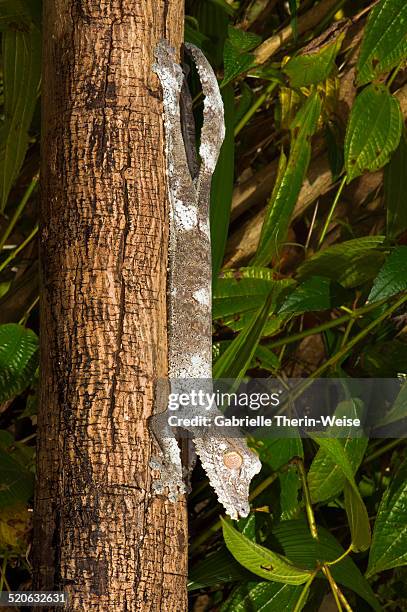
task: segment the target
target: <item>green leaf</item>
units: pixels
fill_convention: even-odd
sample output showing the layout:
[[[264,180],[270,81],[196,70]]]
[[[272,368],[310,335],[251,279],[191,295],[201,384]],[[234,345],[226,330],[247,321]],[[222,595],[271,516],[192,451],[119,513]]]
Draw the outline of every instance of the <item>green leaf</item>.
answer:
[[[221,86],[223,87],[235,78],[253,66],[254,62],[254,55],[248,52],[258,45],[261,41],[260,37],[253,33],[229,26],[228,27],[228,38],[225,42],[224,49],[224,77]]]
[[[228,36],[231,43],[235,48],[242,52],[250,51],[261,43],[261,37],[254,33],[230,26],[228,26]]]
[[[294,40],[296,41],[298,37],[298,27],[297,10],[299,6],[300,2],[300,0],[288,0],[288,2],[289,12],[291,16],[291,20],[290,25],[292,29],[293,33]]]
[[[365,172],[378,170],[388,162],[391,154],[398,146],[402,132],[403,121],[399,101],[392,96],[384,85],[369,85],[358,95],[352,108],[345,139],[345,164],[348,182],[359,176]]]
[[[5,295],[6,295],[9,290],[11,285],[11,281],[0,282],[0,298],[1,298]]]
[[[280,520],[284,521],[295,517],[299,510],[299,503],[298,494],[301,488],[301,481],[295,466],[290,466],[285,472],[279,475],[280,491]]]
[[[313,438],[338,467],[346,479],[344,487],[345,497],[345,506],[352,536],[352,548],[356,551],[362,551],[367,549],[370,544],[370,526],[367,511],[354,479],[353,468],[351,464],[344,448],[338,439],[334,438],[324,438],[312,436]]]
[[[22,465],[6,452],[0,448],[0,507],[12,506],[17,503],[25,502],[33,495],[34,483],[34,475],[23,467]]]
[[[234,113],[234,96],[233,87],[230,85],[222,89],[222,96],[224,104],[225,122],[226,131],[225,136],[220,152],[215,171],[212,178],[211,188],[210,209],[211,242],[212,246],[212,265],[214,284],[216,288],[217,277],[222,264],[226,243],[229,225],[229,221],[232,198],[234,178],[234,126],[235,122]]]
[[[407,246],[399,246],[394,249],[386,260],[374,282],[373,286],[368,299],[369,302],[375,302],[392,296],[400,292],[407,290]]]
[[[275,308],[273,302],[272,303],[269,312],[262,334],[263,337],[269,337],[273,336],[279,332],[284,324],[290,319],[290,315],[284,314],[279,315],[274,313]],[[236,332],[245,329],[252,319],[255,311],[247,311],[238,315],[234,318],[230,318],[223,321],[224,325]]]
[[[220,321],[222,325],[230,328],[235,331],[240,331],[248,326],[256,312],[262,305],[266,297],[271,293],[272,299],[268,317],[262,335],[270,335],[275,334],[289,315],[284,314],[280,315],[274,315],[277,304],[294,281],[290,279],[274,280],[272,269],[256,267],[249,267],[236,270],[226,270],[218,280],[213,301],[213,318]]]
[[[351,532],[352,540],[352,550],[359,552],[366,550],[369,548],[371,540],[371,533],[369,519],[366,507],[357,488],[347,479],[344,486],[344,496],[345,508]]]
[[[233,17],[235,13],[235,9],[225,0],[208,0],[219,7],[227,14]]]
[[[27,27],[29,24],[30,18],[30,14],[28,10],[28,4],[22,0],[1,0],[0,5],[0,31],[4,31],[4,29],[9,27],[13,22]]]
[[[284,85],[286,82],[284,76],[281,71],[274,67],[270,65],[264,64],[265,65],[256,66],[250,69],[247,76],[254,78],[262,79],[270,81],[277,81],[280,85]]]
[[[335,65],[335,59],[341,47],[344,37],[344,32],[331,43],[324,46],[317,52],[301,54],[292,58],[284,65],[283,70],[289,77],[291,86],[295,88],[307,87],[311,85],[316,84],[328,78]]]
[[[302,590],[301,586],[269,582],[250,582],[239,585],[235,588],[225,603],[221,607],[221,612],[247,612],[250,610],[259,610],[268,611],[277,610],[280,612],[292,612],[299,597]]]
[[[6,451],[7,447],[14,445],[13,444],[15,439],[14,438],[12,434],[6,430],[0,430],[0,448]]]
[[[343,471],[340,467],[324,449],[320,448],[313,460],[307,476],[308,483],[311,496],[313,502],[319,502],[327,500],[340,494],[344,487],[346,481],[346,477]],[[351,438],[350,430],[346,436],[337,440],[342,446],[351,465],[353,477],[356,472],[363,458],[368,442],[367,438],[361,437]],[[356,418],[361,417],[361,403],[357,400],[347,400],[340,403],[335,411],[335,415],[339,418],[343,417]]]
[[[42,0],[22,0],[24,5],[25,9],[30,16],[34,24],[40,29],[42,24]]]
[[[208,39],[200,30],[198,21],[194,18],[190,16],[185,16],[184,33],[184,41],[190,43],[194,44],[202,49],[205,43]]]
[[[297,431],[293,429],[292,437],[288,438],[273,438],[257,440],[254,443],[256,450],[262,463],[270,466],[273,471],[277,471],[283,466],[287,464],[293,457],[303,457],[303,451],[302,440],[299,436]]]
[[[279,105],[276,110],[276,118],[280,125],[280,129],[289,129],[303,100],[303,96],[301,96],[299,92],[291,88],[282,86],[279,89]],[[285,155],[280,161],[280,166],[286,160]],[[279,170],[282,177],[285,168],[284,167]]]
[[[302,440],[299,436],[297,430],[293,428],[291,437],[257,439],[253,442],[253,446],[256,450],[263,465],[268,465],[274,472],[285,466],[294,457],[303,457],[304,453],[303,451]],[[276,509],[279,514],[280,520],[286,520],[293,517],[296,513],[298,509],[298,493],[300,485],[299,477],[295,466],[289,466],[279,474],[280,493],[279,504]]]
[[[240,52],[229,40],[225,40],[224,51],[224,77],[221,84],[222,88],[238,76],[251,68],[254,64],[254,58],[253,54]]]
[[[327,277],[338,282],[345,287],[350,288],[358,286],[375,277],[383,262],[384,254],[379,248],[385,241],[385,236],[365,236],[334,245],[318,252],[299,267],[298,276],[300,280],[317,275]]]
[[[385,414],[383,418],[378,421],[377,425],[378,427],[390,424],[399,420],[403,419],[407,417],[407,382],[404,382],[394,403],[390,410]]]
[[[13,397],[23,391],[30,383],[38,366],[38,339],[36,335],[33,331],[16,324],[0,325],[0,403]]]
[[[213,378],[234,378],[238,380],[242,378],[251,362],[255,351],[264,329],[272,303],[272,293],[266,299],[263,305],[248,324],[231,343],[226,350],[214,365],[213,372]]]
[[[323,310],[331,308],[331,290],[332,284],[331,280],[325,277],[315,276],[306,280],[296,288],[287,298],[279,310],[278,313],[287,312],[298,313]]]
[[[294,566],[289,560],[278,554],[252,541],[232,527],[230,523],[221,518],[224,538],[228,549],[240,564],[253,573],[271,581],[297,585],[302,584],[309,578],[310,572]]]
[[[370,550],[368,570],[366,575],[369,577],[376,573],[407,564],[407,460],[405,460],[395,474],[389,487],[384,494],[379,507],[375,523],[371,550]]]
[[[327,154],[332,176],[332,181],[335,182],[339,179],[343,169],[344,162],[342,140],[340,127],[337,122],[331,120],[326,123],[324,136],[327,148]]]
[[[38,96],[41,70],[40,54],[41,46],[40,34],[37,28],[21,29],[9,27],[2,33],[3,57],[4,107],[5,120],[0,133],[0,211],[4,209],[12,185],[19,172],[25,156],[28,144],[28,133]]]
[[[245,81],[241,81],[239,85],[241,94],[239,98],[238,104],[236,105],[234,115],[234,128],[244,116],[250,108],[252,104],[254,99],[254,95],[252,90]]]
[[[285,281],[275,280],[273,271],[268,268],[254,267],[247,267],[234,270],[226,270],[218,280],[213,299],[213,318],[216,320],[235,315],[242,312],[253,311],[262,306],[266,297],[272,292],[275,301],[279,296],[293,284],[293,281]]]
[[[222,547],[217,551],[211,554],[194,564],[189,572],[188,585],[188,590],[190,591],[216,585],[225,582],[243,581],[253,580],[253,575],[240,565],[235,560],[226,548]]]
[[[274,253],[277,252],[278,243],[276,242],[272,251],[270,248],[270,239],[274,236],[275,228],[272,223],[276,221],[275,217],[279,211],[281,204],[279,205],[278,196],[282,188],[288,164],[287,157],[282,149],[279,161],[277,175],[272,193],[267,205],[266,212],[262,227],[256,254],[251,263],[254,266],[268,265]]]
[[[223,61],[223,55],[224,43],[227,37],[227,30],[229,22],[229,12],[225,8],[226,2],[220,0],[218,1],[213,0],[206,2],[192,3],[190,14],[196,18],[199,24],[200,30],[208,39],[204,44],[204,50],[211,63],[215,68],[220,67]],[[229,10],[232,7],[228,6]]]
[[[321,100],[318,92],[314,92],[308,99],[305,104],[298,112],[291,126],[293,140],[287,165],[283,153],[280,159],[279,169],[276,183],[267,208],[256,255],[252,263],[256,265],[265,265],[278,255],[281,244],[285,239],[293,211],[308,168],[311,152],[311,137],[316,129],[321,110]]]
[[[273,527],[272,538],[286,557],[290,558],[294,563],[306,568],[313,569],[318,561],[333,561],[343,554],[344,550],[332,534],[318,524],[318,532],[319,538],[318,542],[312,538],[307,523],[303,520],[291,520],[282,522]],[[331,566],[332,575],[337,582],[352,590],[367,601],[376,611],[381,609],[369,584],[351,558],[347,556],[339,562]]]
[[[374,7],[369,16],[364,35],[357,67],[357,85],[363,85],[374,79],[398,64],[401,59],[407,55],[407,5],[405,0],[381,0],[378,5]]]
[[[278,358],[272,350],[262,345],[257,345],[250,368],[261,368],[269,371],[274,372],[281,366]],[[216,362],[232,342],[231,340],[224,340],[213,343],[212,348],[212,356],[213,362]]]
[[[361,364],[366,373],[370,376],[379,378],[396,377],[400,374],[405,374],[407,359],[407,343],[395,339],[384,342],[378,342],[365,348],[361,356]]]
[[[407,229],[407,206],[406,202],[407,184],[407,174],[405,170],[407,167],[407,140],[405,132],[402,135],[399,146],[391,158],[390,163],[386,166],[384,179],[385,201],[387,213],[387,234],[389,238],[395,238]]]
[[[331,458],[341,471],[347,480],[352,483],[355,487],[353,469],[345,450],[338,439],[334,438],[328,438],[312,436],[312,437],[326,453]]]
[[[323,560],[331,561],[337,559],[345,552],[333,535],[322,527],[318,526],[319,539],[318,543],[311,537],[308,526],[304,520],[288,520],[273,526],[272,540],[284,555],[300,566],[312,570],[318,561]],[[197,562],[190,571],[189,590],[213,586],[223,582],[239,581],[245,585],[254,578],[252,574],[239,565],[225,548],[220,548],[218,551]],[[367,601],[376,610],[381,610],[369,584],[351,558],[347,556],[341,561],[331,567],[332,574],[337,582],[352,590]],[[253,582],[249,590],[257,584],[268,584],[281,587],[281,583],[264,582]],[[292,585],[284,585],[288,588],[281,591],[288,596],[290,589],[296,588]],[[251,600],[247,590],[247,597],[244,601],[248,604]],[[233,601],[238,605],[239,601],[238,595]],[[293,612],[290,606],[286,612]],[[244,596],[244,589],[242,589],[241,595]],[[275,600],[283,605],[283,601]]]
[[[276,354],[265,346],[259,344],[256,349],[253,361],[252,367],[260,367],[265,370],[276,372],[280,367],[280,361]]]

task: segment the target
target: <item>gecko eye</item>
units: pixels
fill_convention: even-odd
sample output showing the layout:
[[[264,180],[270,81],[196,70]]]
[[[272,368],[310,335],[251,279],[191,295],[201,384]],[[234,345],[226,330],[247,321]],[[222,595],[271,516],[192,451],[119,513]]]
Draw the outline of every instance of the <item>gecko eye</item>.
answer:
[[[223,457],[223,461],[225,466],[230,469],[239,469],[243,463],[243,459],[241,455],[237,452],[233,451],[228,451],[230,452],[225,453]]]

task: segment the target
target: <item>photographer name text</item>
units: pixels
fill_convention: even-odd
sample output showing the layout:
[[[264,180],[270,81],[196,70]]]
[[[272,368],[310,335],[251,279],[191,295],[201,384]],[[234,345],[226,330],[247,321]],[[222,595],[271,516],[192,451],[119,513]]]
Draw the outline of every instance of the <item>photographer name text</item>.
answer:
[[[183,428],[194,427],[234,427],[242,428],[255,427],[281,427],[285,428],[298,427],[311,428],[320,426],[327,427],[336,427],[340,428],[357,427],[361,425],[360,419],[355,418],[328,416],[322,416],[318,418],[305,417],[290,417],[286,415],[276,415],[269,417],[262,415],[238,417],[239,416],[228,416],[221,414],[217,414],[213,417],[209,415],[198,415],[188,416],[177,414],[173,414],[168,417],[168,424],[172,427],[179,427]]]

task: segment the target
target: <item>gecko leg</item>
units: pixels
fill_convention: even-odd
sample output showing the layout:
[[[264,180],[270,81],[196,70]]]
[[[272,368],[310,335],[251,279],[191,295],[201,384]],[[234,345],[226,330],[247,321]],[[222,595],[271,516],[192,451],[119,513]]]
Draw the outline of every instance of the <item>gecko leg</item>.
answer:
[[[161,451],[161,456],[153,456],[150,461],[150,468],[158,471],[160,475],[158,479],[153,482],[152,488],[155,493],[160,494],[167,494],[170,501],[175,502],[186,492],[186,486],[184,482],[180,448],[172,430],[161,414],[150,417],[149,426],[154,436]]]

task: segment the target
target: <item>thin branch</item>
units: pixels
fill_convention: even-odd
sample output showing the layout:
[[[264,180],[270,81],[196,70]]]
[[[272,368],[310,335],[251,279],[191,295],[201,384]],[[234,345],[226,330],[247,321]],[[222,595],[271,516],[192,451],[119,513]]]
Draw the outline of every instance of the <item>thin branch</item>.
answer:
[[[333,12],[338,4],[338,0],[323,0],[306,13],[298,18],[297,25],[297,32],[300,35],[315,27],[326,17]],[[273,55],[287,42],[293,37],[294,33],[293,26],[290,24],[263,42],[254,52],[256,63],[260,65],[269,59]]]

